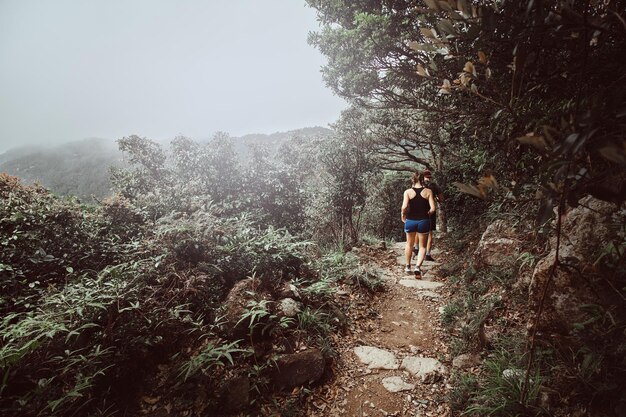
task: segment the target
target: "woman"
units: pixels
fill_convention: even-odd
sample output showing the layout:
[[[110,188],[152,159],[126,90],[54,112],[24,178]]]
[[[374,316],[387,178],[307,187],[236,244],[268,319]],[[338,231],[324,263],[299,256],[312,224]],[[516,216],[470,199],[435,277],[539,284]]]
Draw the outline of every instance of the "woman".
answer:
[[[412,177],[412,188],[405,190],[404,195],[401,213],[402,213],[402,220],[405,224],[404,229],[407,235],[405,251],[406,265],[405,272],[411,273],[411,259],[413,252],[413,247],[417,237],[419,248],[417,257],[417,261],[414,272],[417,277],[422,275],[420,267],[424,260],[427,242],[430,231],[430,216],[436,212],[434,196],[432,191],[424,186],[424,175],[416,171]]]

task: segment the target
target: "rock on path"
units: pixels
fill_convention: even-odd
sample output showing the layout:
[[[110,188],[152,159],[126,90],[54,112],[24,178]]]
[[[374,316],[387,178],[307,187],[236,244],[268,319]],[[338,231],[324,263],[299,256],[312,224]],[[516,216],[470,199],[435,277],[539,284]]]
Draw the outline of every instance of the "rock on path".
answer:
[[[354,348],[355,353],[361,362],[367,365],[369,369],[384,369],[391,370],[398,369],[398,361],[393,353],[391,352],[374,347],[366,346],[359,346]]]
[[[396,392],[409,391],[415,389],[415,384],[411,384],[404,382],[401,377],[387,377],[382,380],[383,385],[389,392],[398,393]]]
[[[420,378],[423,383],[433,383],[440,379],[446,372],[446,368],[437,359],[425,357],[407,357],[402,360],[401,369],[405,369],[414,375]]]

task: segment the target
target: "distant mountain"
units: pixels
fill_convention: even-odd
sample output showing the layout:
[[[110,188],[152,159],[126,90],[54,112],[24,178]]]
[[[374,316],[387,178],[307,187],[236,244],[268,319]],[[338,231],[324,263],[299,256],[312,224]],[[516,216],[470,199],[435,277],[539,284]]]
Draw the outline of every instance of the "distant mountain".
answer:
[[[109,166],[124,166],[124,155],[118,149],[115,141],[98,138],[91,138],[78,141],[70,142],[51,147],[22,147],[12,149],[0,155],[0,171],[19,177],[26,183],[37,182],[59,195],[74,195],[86,201],[104,198],[112,193],[109,175]],[[243,160],[248,160],[253,146],[261,146],[268,147],[270,151],[275,151],[285,142],[295,137],[320,137],[332,134],[332,130],[321,127],[311,127],[291,131],[268,134],[252,134],[232,138],[237,152]]]
[[[35,146],[24,146],[22,147],[13,148],[5,152],[0,154],[0,165],[8,161],[14,160],[22,157],[36,152],[42,148]]]
[[[19,177],[26,183],[39,183],[57,194],[64,195],[74,195],[86,200],[99,199],[111,194],[111,184],[109,178],[109,166],[121,165],[123,156],[114,141],[97,138],[91,138],[79,141],[71,142],[51,147],[28,147],[9,150],[0,156],[0,171]]]
[[[302,138],[308,138],[325,137],[330,135],[334,132],[329,128],[319,127],[310,127],[284,132],[278,132],[270,134],[250,134],[233,138],[234,145],[237,152],[243,160],[248,160],[252,149],[256,146],[262,146],[267,148],[271,151],[276,151],[284,143],[297,137]]]

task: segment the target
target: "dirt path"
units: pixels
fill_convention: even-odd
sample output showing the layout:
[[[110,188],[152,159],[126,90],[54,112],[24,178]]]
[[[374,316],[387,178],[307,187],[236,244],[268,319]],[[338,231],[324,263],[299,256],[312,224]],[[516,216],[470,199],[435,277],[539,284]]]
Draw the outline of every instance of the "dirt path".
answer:
[[[388,264],[383,267],[387,290],[375,298],[359,317],[350,317],[350,331],[341,341],[334,372],[335,380],[314,394],[308,414],[315,416],[446,416],[450,414],[446,401],[446,382],[450,366],[445,361],[447,353],[440,324],[441,309],[445,303],[441,293],[444,284],[436,272],[438,263],[425,262],[422,269],[425,273],[420,281],[403,272],[403,257],[404,243],[398,243],[387,252]],[[433,257],[437,259],[446,255],[433,251]]]

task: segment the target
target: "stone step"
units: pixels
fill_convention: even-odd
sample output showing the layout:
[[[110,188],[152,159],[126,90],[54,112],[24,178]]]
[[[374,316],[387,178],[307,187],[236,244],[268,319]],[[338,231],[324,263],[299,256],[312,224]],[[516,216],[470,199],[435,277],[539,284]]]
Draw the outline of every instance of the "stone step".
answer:
[[[440,282],[429,281],[413,279],[401,279],[398,284],[402,285],[408,288],[414,288],[422,290],[431,290],[436,289],[443,286],[444,284]]]

